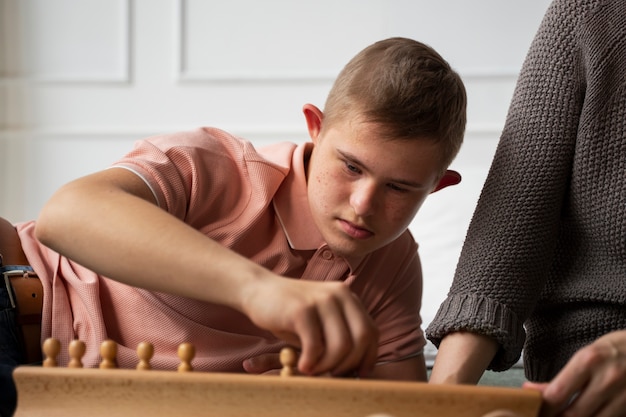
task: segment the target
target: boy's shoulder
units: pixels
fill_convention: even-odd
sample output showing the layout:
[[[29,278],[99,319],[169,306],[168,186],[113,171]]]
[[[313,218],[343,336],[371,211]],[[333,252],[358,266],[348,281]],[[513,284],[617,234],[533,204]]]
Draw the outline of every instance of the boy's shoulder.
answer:
[[[201,127],[191,130],[161,134],[148,137],[143,140],[150,143],[164,151],[179,148],[190,148],[212,150],[216,150],[220,148],[242,148],[247,145],[247,141],[243,139],[218,128],[210,127]]]
[[[177,153],[195,156],[201,156],[205,158],[228,159],[245,163],[258,162],[276,166],[280,170],[286,172],[290,168],[294,151],[298,145],[291,142],[283,142],[255,145],[249,140],[215,127],[201,127],[191,130],[157,135],[146,138],[139,142],[139,146],[143,143],[148,143],[166,154]]]

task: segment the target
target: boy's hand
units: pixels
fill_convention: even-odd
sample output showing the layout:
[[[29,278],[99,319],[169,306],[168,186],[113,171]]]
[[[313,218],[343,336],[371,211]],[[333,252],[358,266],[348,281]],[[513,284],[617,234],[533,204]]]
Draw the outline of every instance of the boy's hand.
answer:
[[[542,417],[547,417],[573,415],[580,417],[597,416],[609,417],[626,416],[626,331],[617,331],[608,334],[598,339],[593,343],[579,350],[553,380],[549,383],[525,383],[523,387],[537,389],[542,392],[545,404],[542,410]]]
[[[512,411],[503,409],[501,410],[496,410],[483,415],[482,417],[524,417]]]
[[[377,358],[378,344],[378,332],[374,323],[356,296],[341,282],[316,282],[291,279],[276,276],[272,279],[263,280],[261,284],[249,289],[244,305],[245,312],[255,324],[270,331],[291,345],[301,349],[298,365],[298,372],[309,375],[317,375],[329,372],[334,375],[341,375],[355,370],[364,376],[374,367]]]
[[[253,374],[279,374],[282,367],[280,360],[280,353],[267,353],[246,359],[243,363],[243,367],[246,372]]]

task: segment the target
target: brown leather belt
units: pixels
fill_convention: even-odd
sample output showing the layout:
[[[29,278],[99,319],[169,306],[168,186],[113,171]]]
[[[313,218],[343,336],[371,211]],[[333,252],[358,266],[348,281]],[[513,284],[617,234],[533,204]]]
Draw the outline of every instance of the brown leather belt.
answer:
[[[5,284],[16,313],[16,321],[21,331],[22,340],[24,347],[24,354],[26,363],[34,363],[42,361],[41,345],[40,347],[43,297],[43,289],[39,278],[31,271],[23,269],[16,269],[3,272]]]
[[[0,241],[0,269],[3,281],[1,284],[6,287],[12,305],[15,309],[16,319],[21,335],[26,363],[35,363],[42,361],[41,340],[41,328],[43,297],[43,288],[39,279],[30,266],[22,264],[26,258],[21,249],[19,238],[15,229],[6,227],[6,222],[3,218],[0,227],[2,234]],[[16,266],[14,262],[20,262]],[[2,255],[6,256],[2,260]]]

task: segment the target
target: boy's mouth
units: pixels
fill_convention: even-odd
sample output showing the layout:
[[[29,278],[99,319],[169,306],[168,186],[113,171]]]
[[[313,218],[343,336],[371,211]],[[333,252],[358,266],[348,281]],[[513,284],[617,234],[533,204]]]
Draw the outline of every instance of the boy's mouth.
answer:
[[[352,238],[361,240],[369,238],[375,234],[371,231],[346,220],[339,219],[339,223],[341,228],[346,234]]]

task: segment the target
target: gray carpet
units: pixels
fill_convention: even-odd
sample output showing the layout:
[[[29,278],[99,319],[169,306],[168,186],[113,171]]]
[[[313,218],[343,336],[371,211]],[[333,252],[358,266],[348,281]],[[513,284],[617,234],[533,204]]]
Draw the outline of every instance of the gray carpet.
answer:
[[[480,385],[514,387],[519,388],[525,380],[524,371],[522,367],[515,367],[506,371],[500,372],[486,371],[483,375],[478,384]],[[430,369],[428,373],[430,376]]]
[[[526,381],[523,368],[519,367],[515,367],[503,372],[486,371],[483,376],[479,382],[479,385],[497,386],[520,387],[524,381]]]

